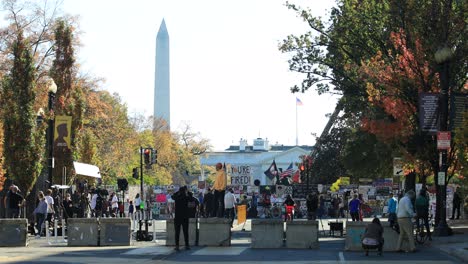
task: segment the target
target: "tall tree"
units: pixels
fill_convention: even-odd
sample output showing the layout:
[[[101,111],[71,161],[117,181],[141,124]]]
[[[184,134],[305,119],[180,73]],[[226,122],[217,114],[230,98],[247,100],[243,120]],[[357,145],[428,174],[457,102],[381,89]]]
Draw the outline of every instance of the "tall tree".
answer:
[[[61,19],[56,22],[54,34],[55,41],[54,50],[56,55],[50,70],[50,75],[55,82],[57,86],[56,100],[54,108],[55,115],[63,115],[72,117],[71,131],[68,131],[70,139],[70,145],[65,147],[58,146],[54,146],[55,167],[53,181],[55,183],[61,183],[63,168],[67,168],[67,179],[71,179],[70,174],[73,168],[73,152],[77,150],[75,141],[77,133],[81,130],[83,121],[83,116],[85,105],[80,85],[75,85],[76,79],[76,73],[75,63],[73,27],[67,22]],[[62,184],[68,184],[66,181]]]
[[[35,83],[36,73],[33,61],[29,47],[20,33],[13,45],[13,58],[11,70],[3,79],[1,100],[2,104],[2,109],[8,109],[8,111],[2,111],[2,115],[4,130],[4,151],[5,167],[8,174],[8,178],[14,181],[24,193],[28,193],[32,188],[37,178],[42,166],[41,161],[44,143],[44,129],[38,128],[36,121],[37,117],[33,107],[36,97]]]

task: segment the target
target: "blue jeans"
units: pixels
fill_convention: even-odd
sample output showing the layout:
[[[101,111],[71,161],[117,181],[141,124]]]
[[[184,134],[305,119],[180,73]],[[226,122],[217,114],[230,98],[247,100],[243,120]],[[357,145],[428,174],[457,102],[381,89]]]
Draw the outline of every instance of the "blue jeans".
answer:
[[[38,231],[36,235],[41,235],[42,227],[43,223],[45,219],[45,214],[39,213],[37,213],[36,216],[37,225],[36,227]]]

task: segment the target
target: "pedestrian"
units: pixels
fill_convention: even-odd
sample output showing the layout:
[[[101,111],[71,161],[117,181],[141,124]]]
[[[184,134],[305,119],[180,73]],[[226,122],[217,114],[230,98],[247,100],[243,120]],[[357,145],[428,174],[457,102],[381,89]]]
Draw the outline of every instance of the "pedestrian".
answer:
[[[420,221],[418,220],[422,219],[426,228],[428,237],[431,242],[432,240],[428,219],[429,215],[429,198],[425,189],[423,189],[425,188],[421,189],[419,194],[416,199],[415,203],[416,213],[416,220],[418,230],[420,227]]]
[[[5,218],[9,218],[10,216],[9,207],[10,209],[10,198],[12,191],[12,190],[15,185],[13,184],[12,183],[8,189],[7,193],[5,195],[3,200],[3,204],[5,208]]]
[[[397,221],[397,217],[396,210],[397,212],[398,201],[396,197],[396,194],[390,193],[389,197],[390,197],[387,203],[388,211],[387,209],[388,215],[388,221],[391,228],[394,228],[396,225]]]
[[[129,201],[128,213],[131,220],[132,218],[133,220],[134,214],[134,208],[133,201]]]
[[[19,188],[15,185],[11,190],[12,191],[9,198],[9,210],[10,218],[19,218],[20,216],[20,209],[23,205],[24,204],[24,200],[23,196],[18,193],[19,192]]]
[[[63,200],[64,216],[67,223],[68,219],[69,218],[73,218],[74,209],[73,204],[71,197],[71,196],[68,192],[65,196],[65,199]]]
[[[190,251],[189,242],[189,235],[188,231],[189,219],[188,204],[189,200],[188,191],[186,186],[181,186],[177,192],[172,195],[172,198],[175,202],[175,215],[174,219],[175,237],[175,250],[179,252],[179,243],[180,231],[181,225],[183,231],[185,243],[185,249]]]
[[[226,185],[226,174],[221,163],[217,163],[216,166],[216,174],[215,181],[213,186],[214,192],[214,207],[213,209],[214,213],[213,213],[215,217],[223,217],[224,209],[224,200]]]
[[[46,220],[47,220],[50,225],[55,212],[54,207],[54,200],[52,196],[52,191],[51,189],[47,189],[45,195],[45,200],[48,206],[47,209],[47,215]]]
[[[409,252],[415,252],[416,250],[414,240],[413,226],[412,219],[415,215],[413,207],[412,202],[415,196],[415,191],[411,190],[406,193],[404,197],[400,199],[397,209],[397,214],[399,229],[400,231],[397,246],[397,252],[403,252],[402,248],[403,240],[406,238],[409,242]]]
[[[460,192],[460,188],[457,188],[454,194],[453,200],[452,215],[451,220],[455,219],[455,213],[457,213],[457,215],[456,219],[459,219],[460,217],[461,204],[462,198]]]
[[[214,196],[211,188],[208,188],[203,200],[204,208],[204,217],[213,217],[214,215],[214,209],[213,211],[214,204]]]
[[[288,207],[290,207],[292,206],[293,208],[291,212],[291,218],[290,220],[292,221],[294,217],[294,207],[296,204],[294,200],[292,199],[291,195],[288,194],[283,204],[286,208],[284,216],[284,220],[286,221],[288,216]]]
[[[40,238],[42,231],[42,226],[44,222],[45,218],[47,214],[47,206],[48,206],[45,200],[45,196],[41,190],[38,195],[39,202],[37,206],[33,212],[35,214],[36,218],[36,227],[37,231],[35,235],[36,235],[36,238]]]
[[[316,220],[317,215],[318,203],[318,196],[316,192],[311,193],[313,194],[308,194],[306,198],[306,205],[308,213],[308,220]]]
[[[379,256],[381,256],[384,243],[384,241],[383,234],[384,230],[379,219],[380,218],[375,217],[370,224],[367,225],[364,233],[362,241],[362,245],[365,250],[365,255],[368,256],[368,250],[377,247],[379,252],[378,251]]]
[[[349,203],[349,208],[351,217],[353,222],[356,221],[360,221],[360,211],[361,203],[359,199],[357,194],[354,194],[353,198]]]
[[[119,217],[123,218],[124,216],[125,218],[125,208],[123,202],[121,202],[119,201],[118,203]]]
[[[361,221],[362,223],[364,216],[364,210],[367,209],[368,209],[368,205],[365,202],[362,194],[360,194],[359,193],[358,198],[360,202],[359,209],[359,221]]]
[[[198,211],[200,204],[197,198],[194,197],[192,192],[188,192],[188,210],[189,218],[197,218],[198,214]]]
[[[174,218],[174,200],[171,198],[172,194],[168,193],[167,196],[167,213],[169,216],[169,218]]]
[[[227,218],[231,220],[231,229],[233,226],[233,224],[235,213],[236,199],[233,193],[233,189],[231,188],[229,188],[228,192],[225,194],[224,199],[224,207],[226,212],[225,214]]]
[[[111,200],[111,215],[112,217],[116,217],[118,213],[118,205],[119,201],[117,196],[115,192],[112,192],[110,202]]]
[[[141,210],[140,212],[141,200],[140,195],[141,194],[137,193],[134,200],[134,205],[136,210],[135,213],[135,219],[142,219],[142,215],[140,214]]]
[[[198,198],[199,204],[199,209],[198,207],[199,214],[197,215],[202,216],[204,215],[205,208],[204,207],[204,195],[202,191],[200,190],[199,189],[197,200]]]

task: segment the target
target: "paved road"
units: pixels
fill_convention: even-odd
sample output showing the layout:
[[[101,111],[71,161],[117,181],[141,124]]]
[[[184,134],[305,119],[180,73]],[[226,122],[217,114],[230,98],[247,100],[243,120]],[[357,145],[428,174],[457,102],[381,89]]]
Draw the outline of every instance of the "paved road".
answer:
[[[460,263],[460,260],[429,245],[418,246],[418,253],[404,253],[384,252],[383,258],[372,252],[369,257],[364,256],[363,252],[351,252],[343,251],[344,245],[344,238],[320,237],[320,249],[316,250],[269,249],[250,249],[249,222],[245,227],[246,231],[242,231],[242,225],[233,229],[232,247],[192,247],[192,250],[176,252],[170,247],[164,246],[165,240],[165,222],[159,220],[154,227],[158,234],[156,242],[132,242],[132,246],[126,247],[67,247],[65,241],[52,239],[47,242],[46,238],[37,239],[31,238],[29,246],[22,248],[0,248],[0,263],[96,263],[100,264],[109,263],[115,264],[124,263],[162,263],[175,264],[188,262],[192,264],[205,263],[215,263],[232,264],[242,262],[242,264],[283,263],[301,264],[306,263],[377,263],[381,264],[390,263],[442,263]],[[153,227],[149,227],[151,232]],[[324,227],[328,226],[325,222]]]

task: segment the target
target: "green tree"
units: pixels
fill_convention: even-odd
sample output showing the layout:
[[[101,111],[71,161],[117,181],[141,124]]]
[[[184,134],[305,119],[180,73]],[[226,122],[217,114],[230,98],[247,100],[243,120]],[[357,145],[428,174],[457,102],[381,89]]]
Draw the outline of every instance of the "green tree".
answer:
[[[40,172],[42,166],[41,161],[44,143],[44,129],[38,128],[36,120],[37,116],[34,110],[34,105],[36,93],[35,86],[35,68],[29,47],[20,33],[17,39],[13,44],[13,55],[11,71],[3,79],[1,100],[3,109],[8,109],[8,111],[2,111],[2,115],[4,130],[4,164],[9,178],[17,184],[24,193],[28,193],[32,188]]]

